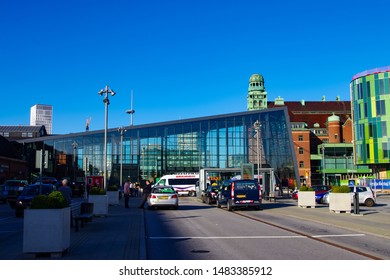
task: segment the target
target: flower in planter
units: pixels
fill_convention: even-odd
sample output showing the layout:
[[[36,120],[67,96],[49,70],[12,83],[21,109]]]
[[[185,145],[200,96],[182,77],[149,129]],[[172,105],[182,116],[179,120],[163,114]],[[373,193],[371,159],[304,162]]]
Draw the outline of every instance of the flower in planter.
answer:
[[[333,186],[332,188],[332,192],[335,193],[348,193],[350,192],[350,188],[347,186]]]
[[[58,191],[54,191],[48,195],[39,195],[33,198],[31,202],[30,208],[33,209],[57,209],[64,208],[68,207],[68,205],[65,198],[62,194],[62,193]]]
[[[102,188],[96,187],[92,187],[90,193],[92,195],[105,195],[106,193],[106,191]]]
[[[298,190],[302,192],[305,191],[315,191],[310,187],[304,186],[300,186],[302,187]]]
[[[113,186],[108,186],[107,191],[118,191],[118,187],[115,185],[111,185]]]

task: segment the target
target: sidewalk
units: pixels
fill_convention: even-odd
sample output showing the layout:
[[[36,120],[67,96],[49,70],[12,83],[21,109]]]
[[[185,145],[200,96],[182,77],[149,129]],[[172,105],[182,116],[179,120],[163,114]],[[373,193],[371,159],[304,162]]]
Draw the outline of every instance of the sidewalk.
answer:
[[[146,259],[146,254],[144,238],[144,210],[138,207],[142,197],[131,197],[129,201],[130,208],[125,208],[123,199],[119,200],[120,205],[109,205],[108,216],[94,217],[91,223],[87,223],[76,233],[74,228],[71,228],[71,238],[69,250],[57,259],[66,260],[141,260]],[[36,256],[32,254],[21,254],[18,259],[51,259],[49,255]]]
[[[119,205],[109,206],[108,216],[104,217],[94,217],[92,222],[87,224],[76,233],[72,228],[71,239],[71,245],[68,253],[61,259],[84,260],[92,259],[97,260],[119,260],[132,259],[137,260],[146,258],[146,254],[144,240],[144,223],[143,210],[138,208],[141,198],[139,197],[131,197],[129,201],[130,208],[125,208],[123,199],[119,200]]]

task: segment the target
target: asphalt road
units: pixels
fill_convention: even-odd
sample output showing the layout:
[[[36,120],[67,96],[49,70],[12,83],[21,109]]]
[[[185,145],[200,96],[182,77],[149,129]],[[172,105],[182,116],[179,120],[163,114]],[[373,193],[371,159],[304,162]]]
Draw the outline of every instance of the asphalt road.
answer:
[[[390,239],[364,234],[360,232],[329,226],[311,221],[296,219],[286,216],[280,216],[269,211],[241,210],[231,212],[201,203],[193,198],[181,197],[179,210],[153,210],[145,211],[145,220],[147,240],[147,253],[148,259],[159,260],[175,260],[179,259],[194,260],[206,259],[215,260],[231,259],[252,260],[258,259],[267,260],[350,260],[380,258],[390,259]]]

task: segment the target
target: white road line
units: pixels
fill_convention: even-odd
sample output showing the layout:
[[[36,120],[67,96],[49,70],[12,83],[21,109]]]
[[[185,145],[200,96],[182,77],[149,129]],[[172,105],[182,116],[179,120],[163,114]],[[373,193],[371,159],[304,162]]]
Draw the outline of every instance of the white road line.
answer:
[[[316,238],[332,237],[361,237],[366,235],[364,234],[341,234],[339,235],[316,235],[311,237]]]
[[[156,240],[167,240],[188,239],[296,239],[309,238],[305,236],[301,236],[295,235],[297,236],[208,236],[203,236],[205,237],[199,236],[189,236],[167,237],[160,236],[153,237],[149,237],[149,239]],[[339,237],[361,237],[366,235],[364,234],[341,234],[339,235],[314,235],[310,237],[314,238],[318,238]]]
[[[182,236],[180,237],[149,237],[149,239],[172,239],[170,240],[177,239],[286,239],[290,238],[294,239],[299,238],[307,238],[304,236],[212,236],[208,237],[186,236]]]

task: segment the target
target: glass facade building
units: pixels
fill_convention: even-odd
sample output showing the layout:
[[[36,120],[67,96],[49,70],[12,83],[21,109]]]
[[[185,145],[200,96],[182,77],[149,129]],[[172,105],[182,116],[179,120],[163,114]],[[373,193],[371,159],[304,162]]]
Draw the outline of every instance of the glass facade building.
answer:
[[[126,127],[122,138],[118,128],[108,129],[107,162],[107,169],[109,184],[120,184],[120,166],[122,166],[122,179],[140,180],[180,172],[198,172],[202,168],[240,168],[242,163],[253,163],[257,169],[258,156],[257,145],[259,140],[261,163],[262,168],[271,167],[279,179],[299,184],[297,173],[296,162],[287,109],[283,107],[277,108],[167,122]],[[46,167],[43,172],[45,176],[82,178],[86,175],[101,175],[103,170],[104,130],[41,137],[33,139],[20,140],[24,147],[24,156],[29,161],[31,177],[40,173],[37,163],[37,151],[43,149],[48,152]],[[258,120],[261,124],[258,139],[253,124]]]
[[[390,129],[390,67],[383,67],[365,71],[354,76],[350,84],[352,107],[353,126],[356,162],[358,164],[367,164],[372,166],[376,169],[389,170],[389,151],[390,143],[389,139]]]

